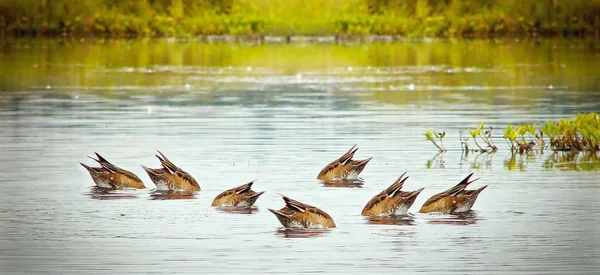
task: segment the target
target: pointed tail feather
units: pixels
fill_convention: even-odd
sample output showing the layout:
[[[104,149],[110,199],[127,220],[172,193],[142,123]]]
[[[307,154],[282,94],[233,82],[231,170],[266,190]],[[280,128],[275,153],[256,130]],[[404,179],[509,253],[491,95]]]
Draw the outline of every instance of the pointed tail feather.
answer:
[[[80,163],[84,168],[90,172],[92,171],[92,167],[89,166],[85,164],[81,163]]]
[[[446,191],[448,194],[453,196],[457,195],[461,192],[471,183],[480,178],[478,178],[472,181],[469,181],[472,176],[475,173],[471,173],[460,182],[456,185]]]
[[[104,158],[96,152],[95,151],[95,155],[96,155],[98,159],[94,159],[94,158],[89,156],[87,157],[99,163],[102,167],[110,172],[116,173],[120,172],[121,173],[125,173],[128,171],[123,170],[116,166],[111,163]]]
[[[354,166],[356,166],[358,171],[359,170],[362,171],[367,164],[373,159],[373,157],[369,157],[369,158],[362,160],[358,160],[353,162]]]
[[[159,159],[161,162],[162,166],[166,168],[172,172],[173,173],[175,173],[178,169],[178,167],[173,163],[161,152],[157,150],[157,151],[160,155],[161,156],[156,155]]]
[[[406,173],[405,171],[391,186],[387,188],[385,192],[388,196],[388,197],[392,197],[398,193],[401,189],[402,188],[404,183],[408,178],[409,177],[403,178]]]
[[[402,181],[402,179],[406,174],[407,172],[406,171],[393,183],[397,183],[401,181]]]
[[[409,199],[412,198],[416,198],[416,196],[418,196],[424,189],[425,188],[421,188],[419,189],[414,191],[405,198]]]
[[[142,168],[149,174],[154,175],[158,175],[154,169],[146,167],[146,166],[141,165]]]
[[[418,196],[424,189],[425,188],[421,188],[412,192],[406,197],[404,198],[405,202],[405,203],[408,207],[412,206]]]
[[[89,158],[100,164],[101,164],[101,161],[90,156],[86,156]]]
[[[372,157],[368,158],[363,160],[355,161],[356,162],[352,164],[355,166],[355,172],[359,174],[363,171],[366,166],[372,159]]]
[[[258,198],[263,194],[266,192],[264,191],[260,191],[262,192],[259,192],[248,197],[247,200],[251,205],[255,203]]]
[[[262,192],[257,192],[257,193],[249,197],[250,199],[254,198],[258,198],[259,197],[267,191],[260,191]]]
[[[463,192],[467,192],[467,195],[474,196],[478,196],[482,191],[488,187],[488,185],[485,185],[475,190],[466,190]]]
[[[370,157],[361,161],[360,160],[358,166],[364,166],[368,163],[374,158],[372,157]]]
[[[353,146],[345,153],[340,157],[339,156],[338,160],[340,163],[345,164],[349,161],[351,160],[358,148],[354,149],[357,145],[356,144]]]
[[[307,205],[303,203],[292,199],[288,197],[281,194],[278,195],[281,195],[285,203],[288,208],[295,209],[300,212],[304,212],[306,210],[307,206]]]
[[[256,179],[248,183],[242,185],[236,188],[235,189],[236,194],[240,194],[249,191],[256,180]]]
[[[479,177],[477,178],[476,178],[467,182],[467,184],[470,184],[480,179],[480,177]]]
[[[471,173],[467,176],[459,183],[456,185],[464,184],[468,184],[470,179],[474,173]]]
[[[101,163],[111,163],[108,161],[96,152],[93,153],[98,157],[98,162]]]
[[[476,190],[477,192],[478,193],[479,193],[488,187],[488,185],[485,185]]]
[[[290,216],[287,215],[280,212],[280,211],[269,208],[268,209],[269,211],[275,215],[282,224],[283,225],[285,226],[286,221],[290,219]]]

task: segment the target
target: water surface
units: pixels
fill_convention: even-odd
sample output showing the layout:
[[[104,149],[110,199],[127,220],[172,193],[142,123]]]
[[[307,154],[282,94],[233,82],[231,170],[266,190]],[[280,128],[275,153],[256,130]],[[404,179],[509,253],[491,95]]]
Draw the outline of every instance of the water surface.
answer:
[[[595,274],[600,266],[598,155],[537,154],[511,157],[500,131],[505,125],[570,117],[578,112],[600,111],[600,78],[596,70],[600,60],[600,43],[582,40],[503,41],[438,41],[343,45],[315,44],[276,44],[254,45],[144,40],[21,40],[0,42],[0,175],[0,273],[15,274],[216,273],[225,270],[235,273],[348,273],[503,274]],[[426,198],[455,184],[472,171],[481,178],[473,187],[489,184],[467,217],[416,214]],[[412,217],[381,221],[362,218],[360,213],[365,203],[407,170],[409,178],[405,185],[406,191],[426,187],[410,210]],[[154,187],[140,165],[158,167],[156,149],[197,178],[203,190],[191,198],[165,198],[150,195]],[[339,228],[324,232],[285,231],[267,208],[279,208],[284,204],[277,192],[319,207],[332,215]],[[111,196],[93,192],[92,181],[79,162],[93,164],[87,157],[95,152],[140,176],[149,190],[119,192]],[[374,157],[361,176],[365,183],[348,188],[323,184],[315,179],[319,169],[358,143],[357,158]],[[232,213],[208,206],[221,191],[257,179],[254,190],[267,190],[250,212]],[[457,131],[475,126],[480,121],[494,127],[494,139],[501,148],[496,154],[461,154]],[[429,128],[447,132],[447,153],[440,156],[421,134]]]

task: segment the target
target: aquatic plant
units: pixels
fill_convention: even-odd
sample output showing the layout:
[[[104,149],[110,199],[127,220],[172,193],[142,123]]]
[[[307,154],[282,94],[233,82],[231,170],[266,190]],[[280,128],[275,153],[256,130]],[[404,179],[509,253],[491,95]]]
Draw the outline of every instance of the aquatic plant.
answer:
[[[564,151],[596,151],[600,150],[600,117],[597,113],[579,114],[573,118],[566,120],[560,120],[556,122],[547,124],[541,129],[547,131],[546,135],[550,136],[550,145],[553,150]]]
[[[538,125],[534,123],[527,123],[515,125],[507,125],[503,133],[503,137],[508,143],[512,153],[529,153],[536,150],[543,152],[545,148],[549,148],[554,151],[600,151],[600,116],[596,113],[592,113],[584,114],[580,113],[571,119],[563,119],[556,121],[549,121]],[[488,152],[494,152],[498,150],[492,139],[492,127],[485,131],[485,123],[480,123],[475,129],[468,129],[470,137],[463,137],[463,130],[459,131],[459,139],[463,150],[467,155],[469,151]],[[430,141],[441,151],[445,151],[441,140],[445,135],[445,131],[441,134],[429,130],[423,135]],[[470,149],[468,145],[469,139],[472,139],[478,149]],[[438,139],[441,145],[437,144],[434,137]],[[545,137],[549,142],[549,146],[546,145]],[[481,145],[478,140],[482,141],[486,146]]]
[[[494,152],[498,150],[498,147],[494,143],[492,137],[492,132],[493,128],[489,126],[489,130],[485,130],[485,123],[481,122],[476,128],[472,129],[466,129],[469,133],[471,138],[477,147],[479,149],[470,149],[468,145],[469,137],[462,137],[463,130],[459,130],[459,138],[461,145],[462,150],[467,154],[471,151],[486,152]],[[478,138],[486,145],[483,147],[477,142]]]
[[[540,125],[539,128],[534,124],[520,124],[516,126],[508,125],[504,132],[504,138],[510,142],[512,152],[517,152],[521,153],[530,152],[536,148],[542,151],[546,147],[545,136],[549,141],[549,148],[554,151],[600,151],[600,118],[597,113],[580,114],[580,113],[571,119],[563,119],[556,121],[549,121]]]
[[[510,142],[511,150],[513,152],[520,152],[518,153],[531,152],[535,148],[536,142],[531,138],[535,136],[536,124],[522,124],[515,126],[508,124],[504,132],[503,137]]]
[[[425,137],[430,141],[438,148],[440,152],[444,152],[448,150],[444,148],[443,142],[443,138],[445,137],[446,133],[447,132],[438,133],[434,130],[427,130],[424,134]],[[434,140],[436,139],[439,140],[439,144]]]
[[[489,130],[484,130],[485,125],[482,121],[475,129],[467,129],[469,132],[474,142],[481,152],[486,152],[490,151],[494,152],[498,150],[497,146],[493,143],[492,138],[492,132],[493,128],[491,127],[490,126]],[[486,145],[487,146],[485,148],[480,145],[477,141],[478,136]]]

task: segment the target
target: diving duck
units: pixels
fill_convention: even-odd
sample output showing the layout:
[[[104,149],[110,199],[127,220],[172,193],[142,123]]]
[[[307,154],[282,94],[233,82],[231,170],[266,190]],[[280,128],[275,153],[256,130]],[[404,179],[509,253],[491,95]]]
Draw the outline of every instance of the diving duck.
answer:
[[[375,196],[367,203],[362,211],[361,215],[366,216],[383,216],[406,215],[409,209],[412,205],[417,197],[424,188],[413,191],[400,191],[404,183],[409,177],[405,177],[406,171],[390,186]]]
[[[467,213],[472,207],[481,191],[485,189],[487,185],[475,190],[466,190],[466,187],[473,182],[479,179],[470,180],[473,174],[471,173],[459,183],[453,187],[443,192],[436,194],[430,198],[424,203],[419,212],[422,213],[439,212],[447,214]]]
[[[352,160],[353,156],[358,149],[355,145],[340,157],[327,165],[321,170],[316,179],[327,181],[338,180],[348,180],[357,179],[359,175],[363,170],[368,163],[372,158],[368,158],[363,160]]]
[[[280,194],[285,203],[285,206],[279,210],[267,209],[275,215],[284,227],[289,228],[335,228],[336,226],[332,218],[325,212],[316,207],[294,200]]]
[[[141,179],[131,172],[127,170],[118,167],[114,165],[97,153],[95,153],[98,159],[94,159],[93,157],[88,157],[91,159],[99,163],[102,167],[91,167],[85,164],[80,163],[83,167],[87,169],[97,187],[105,189],[116,189],[131,188],[142,189],[146,188]]]
[[[265,191],[257,192],[251,190],[252,184],[253,186],[255,180],[250,182],[234,188],[227,190],[216,196],[211,205],[211,206],[222,207],[227,207],[248,208],[252,206],[256,201]]]
[[[159,160],[163,168],[159,168],[155,169],[142,166],[156,186],[157,191],[190,192],[193,191],[199,191],[200,187],[196,180],[188,173],[171,162],[165,155],[158,151],[160,155],[155,155]]]

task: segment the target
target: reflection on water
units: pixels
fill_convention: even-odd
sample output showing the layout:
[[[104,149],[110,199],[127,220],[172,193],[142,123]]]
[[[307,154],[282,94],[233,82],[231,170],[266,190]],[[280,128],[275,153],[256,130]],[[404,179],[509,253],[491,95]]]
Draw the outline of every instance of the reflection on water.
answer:
[[[496,153],[497,152],[485,152],[469,153],[466,151],[462,151],[460,157],[459,165],[468,167],[475,170],[486,169],[491,169],[492,165],[492,161]],[[435,168],[436,169],[444,169],[446,165],[446,161],[444,161],[443,157],[448,152],[439,152],[431,158],[426,161],[425,167],[429,169]]]
[[[508,157],[508,158],[504,160],[504,166],[507,170],[512,171],[526,171],[527,166],[536,162],[536,155],[535,153],[527,154],[513,154],[511,153]]]
[[[504,162],[505,168],[510,171],[526,171],[528,166],[536,164],[539,157],[540,158],[545,157],[545,161],[540,165],[546,169],[570,170],[579,171],[591,171],[600,170],[600,163],[599,152],[595,152],[585,151],[581,152],[547,151],[543,153],[509,154],[508,158]]]
[[[478,105],[510,105],[514,108],[539,108],[544,101],[567,103],[575,101],[592,102],[600,100],[599,93],[573,93],[573,91],[594,91],[598,85],[593,59],[598,61],[598,43],[592,40],[496,41],[441,41],[434,43],[379,43],[360,45],[269,44],[250,46],[223,43],[171,42],[163,40],[130,40],[18,40],[0,45],[2,63],[11,65],[0,66],[0,89],[15,91],[31,89],[71,94],[93,93],[112,98],[128,98],[150,93],[160,98],[175,97],[171,103],[194,104],[210,103],[220,105],[242,104],[247,105],[280,103],[281,90],[301,87],[304,92],[323,90],[335,93],[342,98],[359,96],[366,100],[386,104],[410,105],[416,102],[435,102],[441,104],[455,104],[453,109],[465,103],[476,104],[471,107],[462,108],[461,112],[478,112]],[[314,104],[321,101],[304,101],[299,99],[287,103]],[[581,104],[580,109],[590,110],[595,105]],[[552,112],[560,111],[561,106],[552,106]],[[259,96],[251,91],[261,91]]]
[[[236,207],[216,207],[217,210],[229,213],[238,214],[251,214],[256,213],[260,210],[258,208],[253,206],[253,207],[244,208]]]
[[[195,194],[191,192],[171,192],[153,191],[150,195],[150,199],[153,200],[178,200],[185,199],[183,200],[189,199],[193,199],[195,198]]]
[[[307,273],[354,274],[378,273],[469,274],[592,274],[599,269],[600,241],[597,237],[598,214],[598,155],[555,153],[512,155],[500,136],[493,136],[500,148],[495,154],[462,154],[458,131],[482,122],[498,130],[509,124],[540,122],[600,109],[599,42],[586,40],[515,41],[511,40],[433,41],[344,45],[300,44],[252,45],[144,40],[85,40],[7,40],[0,42],[0,179],[0,274],[192,273]],[[197,179],[203,190],[193,194],[157,193],[152,189],[107,191],[90,190],[91,178],[77,161],[93,152],[102,152],[118,165],[138,175],[150,189],[154,186],[141,166],[153,161],[156,150],[166,152]],[[366,202],[406,171],[412,185],[425,188],[411,208],[412,216],[365,220],[360,214]],[[490,185],[480,195],[468,216],[416,214],[427,198],[448,188],[470,172],[476,172],[480,183]],[[338,228],[325,230],[286,230],[266,208],[281,208],[279,192],[326,210],[334,219]],[[361,174],[362,180],[353,182],[318,182],[315,178],[325,162],[357,143],[363,155],[374,157]],[[260,178],[260,189],[267,191],[250,210],[215,209],[209,205],[218,194],[251,178]],[[447,153],[441,154],[421,135],[428,129],[444,130]]]
[[[361,188],[364,184],[364,180],[359,178],[360,179],[342,180],[329,180],[319,181],[323,186],[328,187],[334,187],[355,188]]]
[[[94,199],[102,200],[125,199],[137,198],[140,194],[138,190],[109,190],[102,188],[98,188],[94,186],[90,188],[90,192],[85,195],[87,195]]]
[[[415,225],[415,221],[414,217],[410,216],[394,216],[390,217],[367,217],[365,218],[368,222],[370,224],[393,225]]]
[[[469,211],[469,212],[452,215],[429,214],[427,222],[434,224],[444,224],[463,225],[467,225],[474,224],[480,219],[478,219],[476,211]]]
[[[432,157],[432,158],[427,160],[426,164],[426,168],[430,169],[433,168],[438,168],[442,169],[445,168],[445,163],[443,159],[443,155],[447,152],[443,151],[445,152],[439,152]]]
[[[583,152],[554,152],[549,155],[543,163],[543,167],[549,169],[569,170],[584,171],[589,171],[600,170],[600,152],[594,152],[587,151]]]
[[[281,236],[287,238],[311,238],[323,236],[323,235],[328,233],[331,230],[319,229],[297,229],[281,228],[277,230],[276,235]]]
[[[461,165],[465,163],[469,165],[471,169],[479,170],[482,169],[491,169],[492,165],[492,160],[497,152],[480,152],[478,153],[469,153],[471,154],[466,153],[461,156]]]

